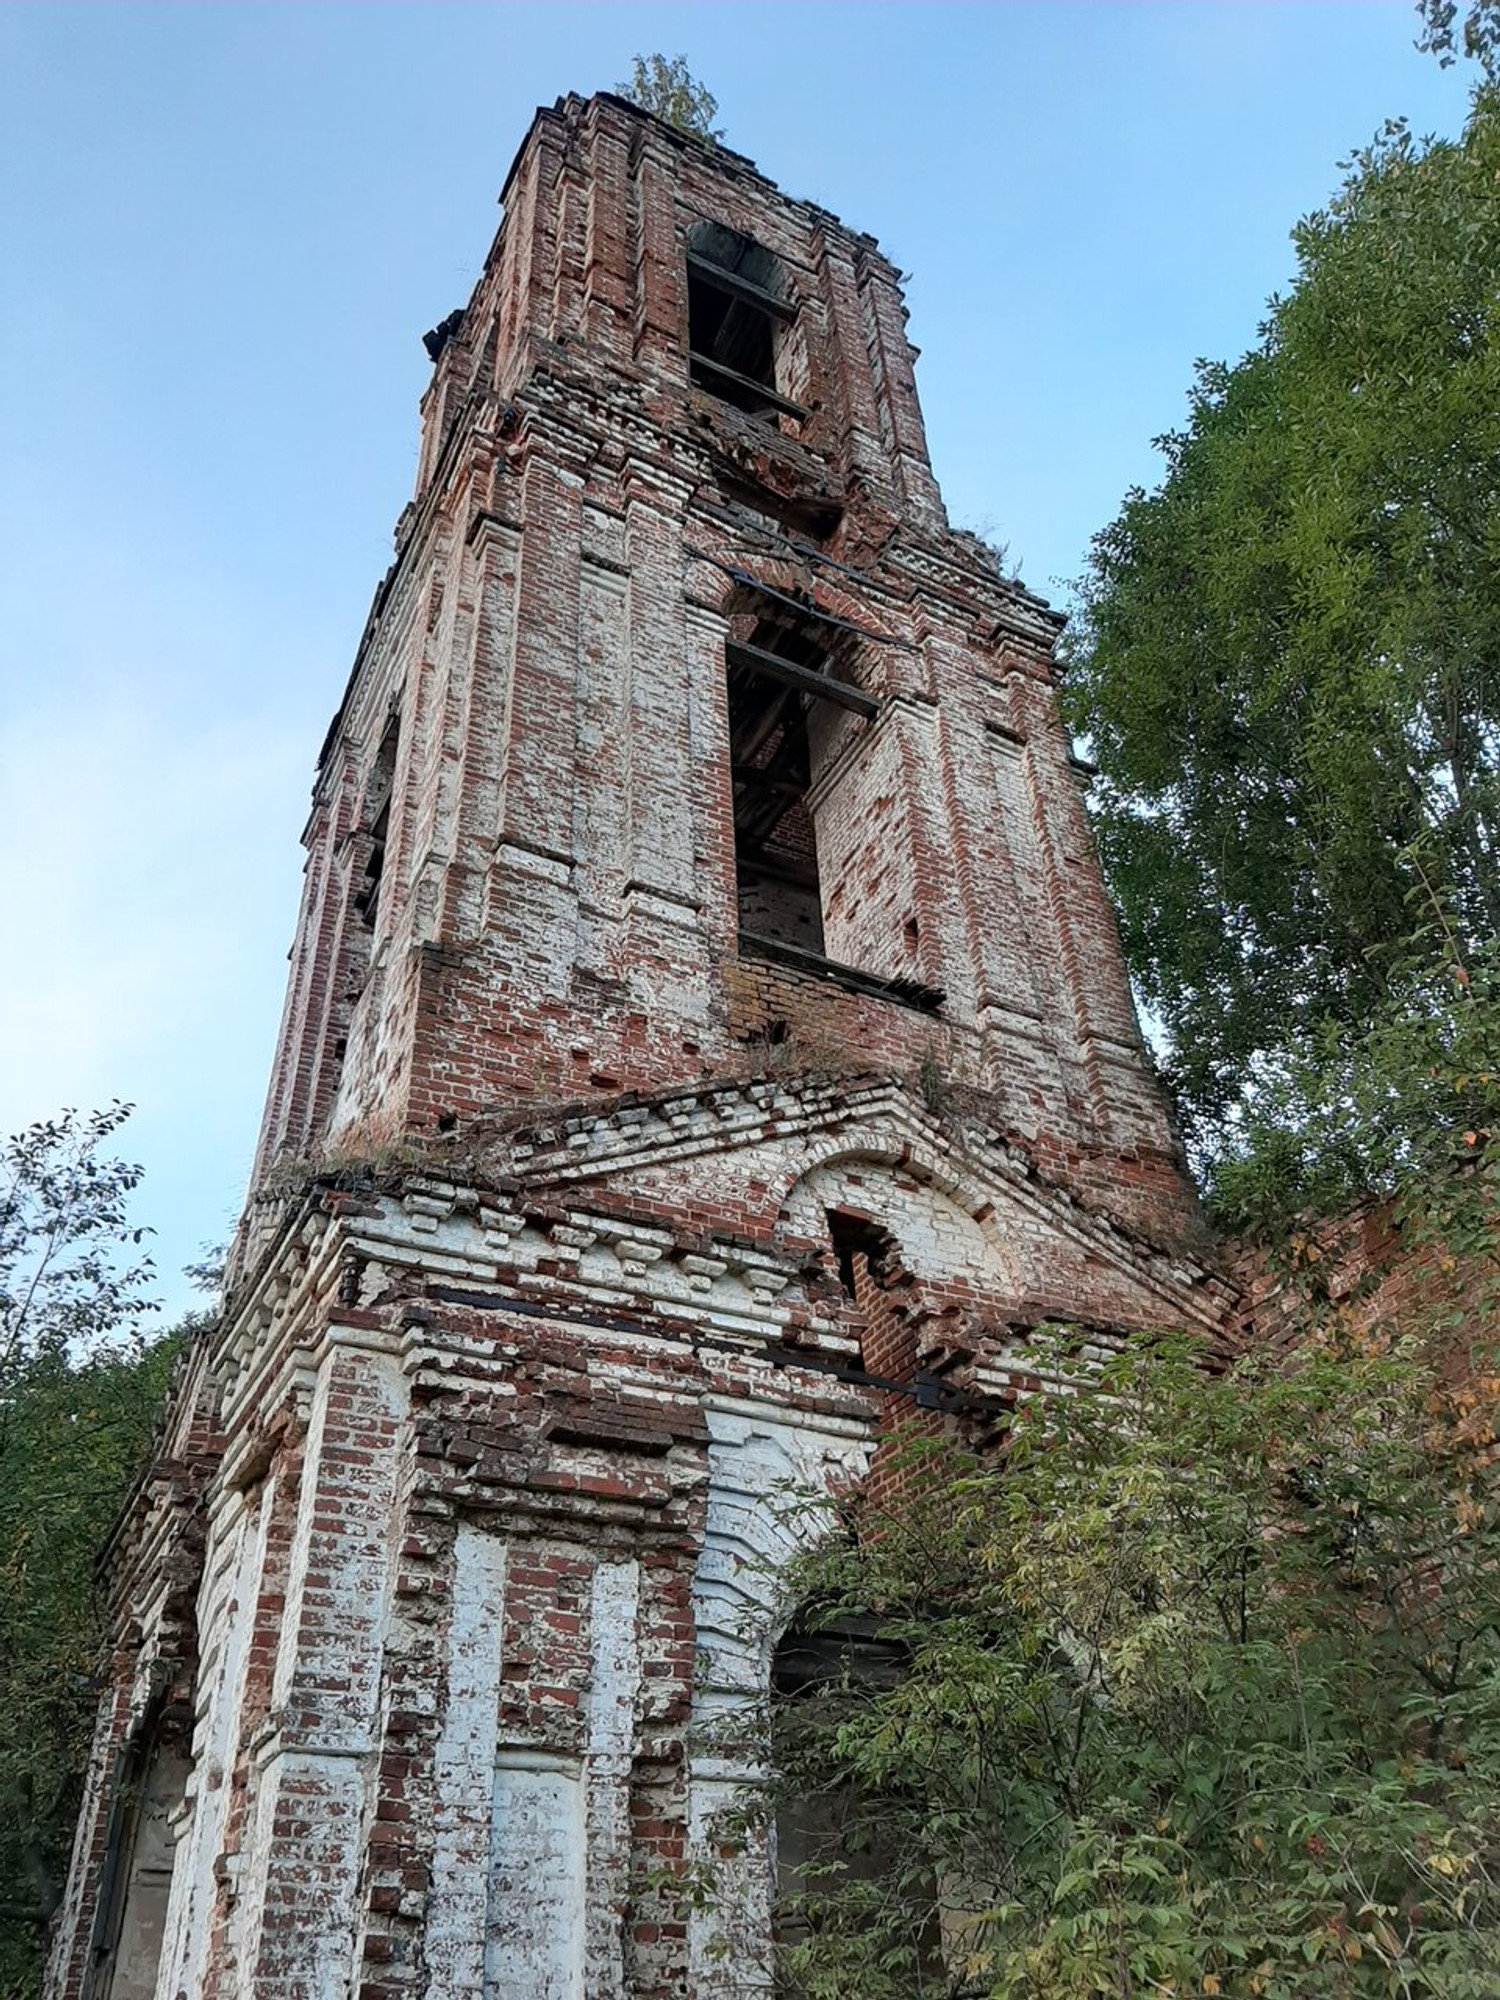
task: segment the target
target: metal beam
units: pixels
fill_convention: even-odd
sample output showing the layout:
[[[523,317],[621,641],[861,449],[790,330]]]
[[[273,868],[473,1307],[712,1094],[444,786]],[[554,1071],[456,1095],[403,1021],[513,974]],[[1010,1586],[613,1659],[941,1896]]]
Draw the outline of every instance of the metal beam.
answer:
[[[732,639],[726,642],[725,655],[728,664],[779,682],[814,697],[828,700],[869,718],[878,715],[881,706],[875,698],[831,676],[794,663],[757,646]]]

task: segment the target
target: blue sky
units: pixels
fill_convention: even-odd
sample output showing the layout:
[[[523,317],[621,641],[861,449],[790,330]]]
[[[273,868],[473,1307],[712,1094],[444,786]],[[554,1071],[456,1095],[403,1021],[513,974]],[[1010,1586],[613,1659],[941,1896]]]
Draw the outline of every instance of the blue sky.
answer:
[[[424,330],[466,298],[496,224],[495,196],[534,107],[566,91],[614,87],[636,51],[682,52],[718,96],[727,139],[781,183],[875,234],[905,271],[933,458],[954,520],[1007,540],[1029,583],[1059,598],[1130,483],[1156,478],[1152,438],[1181,420],[1195,357],[1235,357],[1253,340],[1266,296],[1291,276],[1290,226],[1336,184],[1338,163],[1393,114],[1445,133],[1460,126],[1468,79],[1415,53],[1416,14],[1403,0],[1148,4],[16,6],[0,10],[8,112],[0,130],[0,417],[10,473],[0,489],[0,878],[7,898],[0,1000],[0,1131],[72,1104],[135,1100],[130,1149],[149,1169],[141,1204],[167,1274],[233,1225],[254,1143],[293,925],[310,773],[414,474]]]

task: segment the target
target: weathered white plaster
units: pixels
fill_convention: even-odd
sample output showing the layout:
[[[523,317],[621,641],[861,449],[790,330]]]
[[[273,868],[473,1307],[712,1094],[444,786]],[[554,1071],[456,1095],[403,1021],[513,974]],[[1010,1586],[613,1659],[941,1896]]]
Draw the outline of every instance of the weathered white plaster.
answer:
[[[252,1496],[224,1495],[211,1531],[211,1553],[200,1599],[202,1643],[197,1724],[183,1826],[167,1914],[166,1939],[156,1990],[163,2000],[190,1999],[203,1991],[218,1893],[213,1864],[222,1848],[231,1795],[229,1782],[240,1735],[248,1661],[275,1482],[274,1477]]]
[[[1016,1252],[1025,1242],[1024,1220],[1015,1216],[1009,1251],[991,1238],[971,1213],[927,1177],[858,1154],[823,1163],[805,1174],[788,1195],[783,1212],[792,1230],[816,1238],[827,1232],[826,1213],[837,1208],[865,1216],[887,1228],[899,1246],[903,1260],[918,1277],[947,1281],[958,1278],[993,1295],[1014,1297],[1022,1288],[1022,1263]]]
[[[189,1768],[187,1759],[180,1749],[158,1743],[139,1781],[139,1794],[133,1808],[134,1821],[126,1863],[128,1868],[122,1919],[107,1982],[109,2000],[154,2000],[165,1940],[175,1843],[174,1821],[180,1810]]]
[[[490,1908],[485,1951],[484,2000],[584,2000],[585,1912],[585,1799],[579,1760],[538,1751],[506,1750],[495,1759]]]
[[[381,1668],[392,1584],[394,1505],[407,1401],[407,1383],[398,1356],[332,1328],[313,1397],[273,1689],[272,1730],[257,1748],[250,1775],[252,1817],[239,1890],[249,1911],[233,1993],[249,1992],[258,2000],[345,2000],[377,1737]],[[291,1843],[274,1830],[290,1822],[304,1831]]]
[[[457,1529],[454,1555],[446,1699],[436,1752],[433,1873],[427,1921],[428,2000],[468,2000],[484,1989],[487,1923],[491,1892],[489,1863],[496,1794],[495,1772],[502,1647],[506,1542],[493,1529],[464,1522]]]
[[[871,1452],[865,1424],[805,1416],[792,1423],[747,1404],[714,1399],[708,1405],[711,1478],[705,1539],[693,1586],[699,1649],[691,1747],[690,1834],[694,1858],[714,1869],[715,1896],[689,1919],[693,1992],[725,2000],[746,2000],[772,1991],[771,1934],[774,1882],[770,1844],[753,1843],[731,1860],[719,1857],[715,1823],[743,1803],[759,1772],[759,1718],[768,1695],[770,1654],[793,1609],[785,1571],[797,1554],[812,1545],[830,1526],[820,1503],[824,1495],[863,1476]]]
[[[590,1599],[591,1681],[587,1701],[587,1796],[586,1807],[587,1941],[585,1990],[589,2000],[615,2000],[624,1990],[622,1919],[630,1897],[630,1779],[642,1665],[637,1626],[640,1591],[640,1564],[629,1561],[601,1564],[594,1573]]]

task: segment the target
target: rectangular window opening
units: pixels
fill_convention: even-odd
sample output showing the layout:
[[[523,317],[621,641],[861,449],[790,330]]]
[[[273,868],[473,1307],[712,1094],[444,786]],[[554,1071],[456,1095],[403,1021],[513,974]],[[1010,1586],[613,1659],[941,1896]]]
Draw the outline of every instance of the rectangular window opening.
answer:
[[[399,736],[399,722],[393,718],[386,730],[376,755],[361,817],[368,848],[362,876],[353,898],[355,913],[367,927],[373,929],[376,921],[386,858]]]
[[[731,647],[728,671],[731,757],[741,936],[789,946],[821,957],[825,948],[815,826],[805,798],[811,782],[811,758],[806,711],[809,696],[794,685],[757,669],[753,662],[737,661]],[[804,671],[814,671],[815,649],[797,635],[783,634],[772,656]],[[757,625],[757,638],[767,637]]]
[[[808,802],[814,776],[815,744],[829,741],[821,726],[808,730],[818,702],[869,720],[880,714],[879,700],[831,671],[830,633],[839,631],[839,621],[816,618],[780,592],[758,591],[757,610],[732,615],[726,653],[740,951],[774,959],[835,985],[932,1014],[943,1004],[944,992],[914,976],[873,973],[828,956],[816,818]],[[914,955],[910,923],[903,933],[903,958]]]
[[[687,261],[690,378],[696,386],[721,400],[762,419],[784,414],[802,420],[807,410],[778,391],[775,365],[779,325],[795,317],[795,309],[769,288],[775,263],[759,246],[709,224],[708,253],[690,250]]]

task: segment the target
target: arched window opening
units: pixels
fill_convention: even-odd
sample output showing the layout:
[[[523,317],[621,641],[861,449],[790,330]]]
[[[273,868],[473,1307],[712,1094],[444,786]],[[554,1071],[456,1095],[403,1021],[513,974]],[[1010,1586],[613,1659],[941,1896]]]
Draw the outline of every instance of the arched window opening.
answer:
[[[914,1283],[894,1238],[872,1219],[839,1208],[824,1211],[841,1284],[858,1313],[861,1371],[867,1383],[879,1392],[879,1442],[866,1477],[866,1494],[890,1505],[908,1483],[920,1477],[920,1465],[908,1449],[914,1439],[940,1439],[952,1435],[965,1399],[954,1394],[920,1357]]]
[[[776,366],[779,328],[795,318],[795,309],[783,296],[781,274],[775,258],[754,240],[713,222],[700,220],[689,232],[687,255],[690,373],[694,385],[750,414],[763,417],[785,414],[801,419],[807,412],[777,390]]]
[[[842,1210],[828,1210],[827,1221],[842,1284],[861,1316],[861,1361],[866,1372],[894,1392],[885,1399],[895,1414],[909,1413],[910,1396],[918,1383],[916,1334],[893,1289],[900,1262],[897,1247],[889,1233],[868,1219]]]
[[[776,1752],[783,1769],[783,1787],[774,1822],[778,1992],[794,2000],[798,1953],[825,1923],[857,1918],[861,1899],[873,1896],[911,1951],[912,1996],[945,1992],[937,1898],[921,1861],[903,1853],[888,1800],[844,1781],[829,1783],[822,1775],[818,1745],[854,1711],[898,1686],[908,1670],[907,1649],[885,1637],[877,1619],[848,1617],[834,1621],[794,1619],[775,1648],[771,1670]]]
[[[183,1746],[159,1726],[148,1726],[125,1753],[121,1766],[102,1878],[90,2000],[153,2000],[163,1946],[176,1840],[173,1823],[185,1800],[190,1764]]]
[[[734,571],[740,587],[729,607],[725,656],[740,950],[777,959],[844,988],[931,1013],[942,1005],[944,993],[910,974],[911,933],[887,941],[882,935],[889,920],[884,901],[867,890],[870,871],[880,880],[871,817],[851,795],[851,775],[860,773],[858,738],[863,726],[881,715],[881,701],[863,685],[870,635],[813,603]],[[874,972],[863,956],[868,945],[891,962],[888,971]]]
[[[790,952],[822,961],[826,948],[817,825],[808,795],[852,717],[872,718],[880,704],[839,672],[838,649],[848,637],[838,622],[782,593],[748,586],[731,614],[725,652],[741,946]]]

